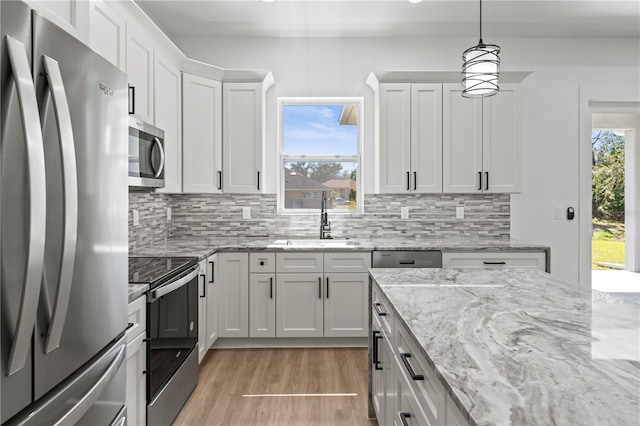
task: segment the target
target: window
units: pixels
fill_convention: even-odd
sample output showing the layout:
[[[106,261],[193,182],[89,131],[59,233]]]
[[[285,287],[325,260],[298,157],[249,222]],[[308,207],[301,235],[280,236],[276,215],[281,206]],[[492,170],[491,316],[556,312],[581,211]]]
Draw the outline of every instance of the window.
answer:
[[[279,156],[280,180],[278,195],[278,213],[316,213],[321,207],[322,199],[324,194],[328,211],[339,213],[363,213],[362,173],[361,168],[362,123],[362,98],[282,98],[278,100],[279,120]]]

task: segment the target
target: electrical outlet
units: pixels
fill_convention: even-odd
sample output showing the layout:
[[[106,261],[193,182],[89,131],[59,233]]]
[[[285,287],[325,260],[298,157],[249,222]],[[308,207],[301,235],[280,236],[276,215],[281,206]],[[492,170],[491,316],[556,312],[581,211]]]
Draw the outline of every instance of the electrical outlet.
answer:
[[[249,207],[243,207],[242,211],[242,215],[243,219],[250,219],[251,217],[251,208]]]
[[[166,216],[167,221],[171,221],[172,215],[172,211],[171,207],[167,207]]]
[[[401,219],[409,219],[409,207],[407,206],[403,207],[401,207]]]
[[[139,226],[139,213],[138,209],[132,209],[133,219],[133,226]]]
[[[554,210],[554,219],[557,220],[561,220],[562,218],[562,210],[564,210],[560,207],[555,207]]]
[[[456,209],[456,219],[464,219],[464,206],[457,206]]]

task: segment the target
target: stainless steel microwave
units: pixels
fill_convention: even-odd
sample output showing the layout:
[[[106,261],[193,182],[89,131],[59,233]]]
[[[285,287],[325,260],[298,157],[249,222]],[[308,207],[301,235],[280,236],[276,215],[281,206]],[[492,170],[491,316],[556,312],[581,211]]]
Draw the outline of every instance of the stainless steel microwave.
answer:
[[[164,139],[164,131],[142,121],[134,117],[129,117],[129,143],[128,166],[129,186],[137,188],[161,188],[165,186],[164,171],[165,162]]]

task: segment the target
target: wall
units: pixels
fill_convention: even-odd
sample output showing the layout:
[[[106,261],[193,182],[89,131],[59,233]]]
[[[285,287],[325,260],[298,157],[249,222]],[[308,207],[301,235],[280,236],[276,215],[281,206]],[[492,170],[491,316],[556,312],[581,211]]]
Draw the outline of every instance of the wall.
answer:
[[[168,195],[160,194],[149,192],[129,192],[129,251],[152,244],[173,236],[172,221],[167,221],[167,208],[170,207],[170,200]],[[138,209],[139,219],[139,226],[133,226],[133,210]]]
[[[585,85],[638,85],[640,81],[640,40],[619,38],[601,39],[569,39],[488,38],[486,42],[500,44],[502,70],[534,72],[523,81],[522,193],[511,196],[511,236],[528,242],[549,245],[552,251],[552,269],[557,277],[578,282],[578,221],[553,220],[553,208],[574,206],[578,216],[579,184],[578,170],[579,126],[579,87]],[[364,122],[365,130],[364,175],[366,181],[365,192],[371,192],[373,179],[373,94],[364,84],[370,70],[460,70],[462,51],[476,42],[468,38],[426,39],[386,39],[288,38],[280,39],[175,37],[174,41],[188,57],[226,68],[270,68],[274,74],[277,83],[267,96],[267,164],[276,167],[276,101],[278,96],[363,96],[365,100]],[[273,171],[268,174],[267,191],[275,192],[276,176]]]

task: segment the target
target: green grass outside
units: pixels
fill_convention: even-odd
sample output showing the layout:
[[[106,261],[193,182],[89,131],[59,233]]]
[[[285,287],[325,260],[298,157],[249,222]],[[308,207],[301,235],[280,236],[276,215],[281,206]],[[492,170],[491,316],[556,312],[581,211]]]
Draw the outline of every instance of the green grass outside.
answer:
[[[592,270],[600,270],[609,269],[596,264],[596,262],[602,262],[624,264],[625,249],[624,238],[624,223],[618,222],[601,221],[594,219],[593,224],[592,253]]]

